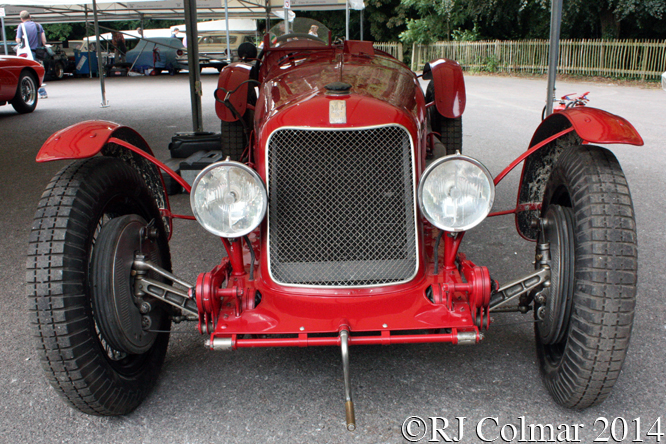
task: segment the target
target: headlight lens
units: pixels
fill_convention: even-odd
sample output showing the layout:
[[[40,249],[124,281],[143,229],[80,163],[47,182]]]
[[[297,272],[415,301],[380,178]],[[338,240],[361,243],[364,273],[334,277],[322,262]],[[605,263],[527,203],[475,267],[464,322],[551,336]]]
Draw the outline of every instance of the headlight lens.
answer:
[[[262,180],[254,170],[238,162],[226,161],[213,164],[202,171],[194,181],[190,196],[191,205],[195,218],[208,231],[221,237],[231,238],[244,236],[254,230],[262,221],[266,212],[267,202],[267,194]]]
[[[424,173],[419,185],[418,198],[420,207],[427,220],[440,229],[451,232],[465,231],[477,225],[489,214],[494,201],[495,189],[491,175],[485,167],[478,161],[469,157],[460,155],[442,157],[429,166]]]

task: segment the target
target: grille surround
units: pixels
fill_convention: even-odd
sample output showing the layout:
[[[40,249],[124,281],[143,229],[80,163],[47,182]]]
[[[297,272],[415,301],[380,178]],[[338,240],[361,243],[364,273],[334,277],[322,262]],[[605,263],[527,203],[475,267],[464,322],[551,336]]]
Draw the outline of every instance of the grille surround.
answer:
[[[284,286],[316,288],[359,288],[391,286],[411,281],[416,275],[420,266],[418,253],[417,196],[414,145],[410,132],[402,125],[391,124],[368,127],[338,128],[281,127],[271,133],[267,140],[265,153],[267,189],[269,196],[267,215],[267,259],[269,275],[274,282]],[[356,211],[342,216],[325,205],[341,207],[340,194],[349,191],[339,183],[330,186],[330,182],[340,182],[337,177],[338,169],[324,169],[329,173],[316,187],[329,189],[319,193],[301,193],[299,178],[293,180],[289,172],[297,171],[304,177],[319,172],[316,167],[341,166],[330,159],[347,160],[347,168],[356,168],[361,185],[354,183],[349,193],[353,197],[360,194],[365,200],[366,185],[373,179],[371,172],[377,177],[377,163],[386,166],[385,154],[391,155],[394,163],[401,163],[401,168],[385,168],[382,172],[396,172],[391,179],[402,188],[398,190],[372,190],[381,202],[388,201],[393,212],[364,212],[363,202],[357,203]],[[357,230],[339,230],[327,239],[315,238],[316,245],[303,242],[294,247],[288,240],[302,240],[296,234],[317,234],[327,228],[346,226],[348,216],[355,220]],[[295,138],[286,136],[296,134],[309,141],[313,139],[324,139],[324,147],[302,143],[298,155],[294,154]],[[372,137],[383,132],[399,134],[401,138],[388,147]],[[291,181],[291,189],[297,197],[307,194],[304,205],[296,198],[289,197],[286,206],[280,196],[290,194],[280,187]],[[293,217],[286,217],[293,226],[286,234],[278,233],[287,223],[283,215],[292,215],[284,209],[305,209]],[[404,237],[382,242],[386,229],[397,224],[403,226],[400,231],[393,230],[391,234]],[[309,161],[314,172],[300,173],[299,164]],[[354,142],[342,147],[332,142],[339,138]],[[357,144],[370,151],[357,154]],[[335,250],[321,256],[318,248]],[[315,206],[329,216],[308,210]],[[367,227],[364,218],[376,222],[373,226]],[[352,238],[365,238],[360,245]],[[374,244],[383,244],[379,251],[375,251]],[[338,248],[340,243],[326,241],[342,241],[344,247]],[[339,154],[340,148],[346,149],[346,153]],[[333,260],[326,260],[326,254],[331,255]],[[295,255],[297,260],[289,261]],[[379,174],[382,179],[387,175]]]

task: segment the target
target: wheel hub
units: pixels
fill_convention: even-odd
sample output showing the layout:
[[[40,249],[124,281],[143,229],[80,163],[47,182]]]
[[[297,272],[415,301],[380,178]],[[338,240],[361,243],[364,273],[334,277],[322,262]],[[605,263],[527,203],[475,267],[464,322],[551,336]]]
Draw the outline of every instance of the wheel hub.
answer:
[[[148,257],[154,256],[157,250],[151,241],[144,238],[142,230],[147,224],[144,219],[136,215],[127,215],[113,219],[101,229],[94,249],[91,274],[93,305],[95,312],[95,319],[104,338],[113,349],[132,354],[141,354],[147,352],[152,346],[158,334],[144,330],[144,314],[140,311],[141,301],[135,296],[132,273],[132,268],[135,252],[140,251]]]
[[[36,99],[36,87],[33,81],[30,77],[24,77],[21,81],[21,86],[20,84],[21,92],[21,96],[24,103],[29,106],[33,104]]]
[[[547,264],[551,270],[550,286],[545,286],[537,298],[537,304],[542,301],[536,312],[542,320],[537,326],[543,344],[554,344],[562,341],[568,328],[574,289],[574,224],[573,209],[552,204],[548,209],[542,224],[542,239],[550,245],[550,259]]]

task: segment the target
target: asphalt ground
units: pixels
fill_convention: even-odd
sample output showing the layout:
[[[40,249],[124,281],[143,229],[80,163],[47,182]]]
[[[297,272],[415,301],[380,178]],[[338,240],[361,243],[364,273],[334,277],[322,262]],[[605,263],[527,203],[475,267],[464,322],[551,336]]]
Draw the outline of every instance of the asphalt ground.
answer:
[[[351,347],[351,372],[358,430],[345,431],[341,358],[337,347],[264,349],[247,349],[229,353],[207,351],[194,325],[177,325],[156,388],[136,411],[123,417],[104,418],[85,415],[66,406],[45,380],[29,330],[24,282],[28,233],[38,199],[47,183],[63,163],[36,164],[34,158],[40,147],[51,133],[85,119],[105,119],[132,126],[147,140],[160,160],[168,159],[167,145],[174,132],[191,130],[187,75],[106,79],[110,108],[100,108],[100,89],[97,80],[71,78],[47,84],[49,99],[40,100],[35,113],[18,116],[10,106],[0,107],[0,347],[0,443],[256,443],[260,442],[329,443],[402,443],[401,425],[410,416],[447,418],[457,428],[455,417],[465,417],[461,442],[480,443],[474,429],[486,416],[498,419],[484,421],[484,436],[505,442],[499,435],[502,425],[519,423],[553,425],[559,433],[569,427],[571,442],[591,443],[604,428],[602,419],[624,418],[630,432],[624,442],[631,442],[637,432],[636,418],[640,418],[640,437],[646,442],[658,442],[655,437],[645,437],[649,427],[666,413],[666,329],[664,298],[664,208],[666,156],[662,147],[666,134],[666,91],[614,86],[601,83],[558,83],[558,94],[590,91],[591,105],[622,115],[634,124],[645,140],[645,147],[610,146],[624,167],[633,195],[639,236],[639,288],[632,342],[623,370],[609,399],[597,407],[575,412],[558,406],[547,393],[538,373],[530,315],[499,315],[482,343],[469,347],[438,344]],[[464,116],[464,152],[481,160],[494,175],[525,150],[539,122],[547,85],[544,79],[467,76],[467,106]],[[511,215],[487,221],[468,233],[461,247],[476,264],[488,266],[494,278],[504,282],[530,270],[534,247],[517,236]],[[222,253],[219,243],[194,222],[176,221],[172,247],[174,272],[190,280],[217,264]],[[219,130],[212,97],[217,75],[205,72],[203,79],[205,130]],[[495,210],[510,209],[515,202],[519,168],[499,185]],[[178,212],[190,211],[187,195],[174,196],[171,204]],[[616,419],[616,438],[621,438],[621,420]],[[616,443],[607,429],[601,437]]]

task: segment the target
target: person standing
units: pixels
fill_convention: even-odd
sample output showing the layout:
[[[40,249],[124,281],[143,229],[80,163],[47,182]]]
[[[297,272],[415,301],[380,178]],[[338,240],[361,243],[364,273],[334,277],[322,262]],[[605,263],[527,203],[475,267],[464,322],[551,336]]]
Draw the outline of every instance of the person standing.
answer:
[[[44,64],[43,60],[37,56],[36,49],[47,44],[46,38],[44,30],[42,26],[32,21],[31,17],[28,11],[24,10],[20,12],[20,16],[22,23],[18,27],[16,35],[16,39],[17,43],[20,43],[25,33],[27,43],[32,53],[33,59],[39,62],[43,65]],[[45,84],[42,84],[39,89],[39,94],[40,98],[48,98],[45,88]]]
[[[173,29],[171,36],[173,38],[180,38],[179,35],[180,30],[177,27]],[[186,47],[187,45],[187,39],[186,35],[185,35],[182,40],[183,46]]]
[[[121,63],[125,63],[125,58],[127,50],[124,37],[122,33],[117,31],[112,31],[112,44],[115,49],[115,64]]]

